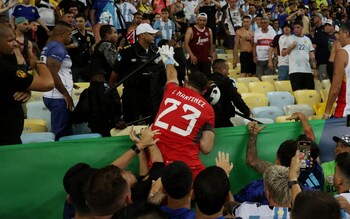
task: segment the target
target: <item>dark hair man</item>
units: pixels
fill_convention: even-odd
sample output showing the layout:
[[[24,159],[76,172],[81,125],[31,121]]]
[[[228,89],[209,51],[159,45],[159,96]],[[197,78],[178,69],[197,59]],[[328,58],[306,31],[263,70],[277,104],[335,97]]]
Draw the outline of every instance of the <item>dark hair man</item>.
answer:
[[[210,76],[209,80],[213,80],[220,90],[220,98],[218,103],[213,106],[215,114],[215,128],[222,127],[229,127],[233,126],[230,120],[230,118],[235,116],[235,106],[247,117],[251,116],[250,115],[250,110],[243,100],[242,100],[241,96],[238,92],[236,85],[235,87],[235,82],[228,77],[229,73],[229,67],[227,61],[223,59],[216,59],[213,63],[212,68],[214,73]]]
[[[131,198],[131,194],[130,187],[126,179],[123,175],[123,170],[116,166],[110,165],[95,171],[88,183],[85,193],[86,202],[92,213],[95,218],[111,218],[115,212],[132,203]]]
[[[289,171],[289,180],[288,184],[291,191],[292,199],[292,205],[291,218],[296,219],[302,219],[307,218],[314,219],[337,219],[349,217],[349,215],[345,215],[345,211],[341,213],[339,203],[333,198],[328,194],[318,191],[301,191],[301,189],[297,179],[300,173],[300,153],[298,149],[291,161]],[[346,198],[340,196],[336,199],[341,203],[340,205],[349,212],[345,206],[349,204]],[[347,157],[348,157],[344,164],[349,165],[350,157],[348,153]],[[345,193],[346,196],[349,193]],[[348,169],[348,166],[345,167]],[[345,191],[348,192],[348,190]]]
[[[88,63],[90,63],[91,59],[92,46],[96,43],[92,32],[86,30],[86,20],[83,14],[79,14],[75,16],[76,28],[72,32],[71,38],[73,43],[66,47],[67,48],[72,60],[72,68],[73,82],[77,82],[82,80],[89,81],[89,67],[90,67]]]
[[[13,30],[9,25],[0,24],[0,65],[2,68],[1,74],[2,78],[0,81],[0,98],[1,102],[0,109],[1,112],[0,117],[0,124],[7,124],[6,128],[0,129],[0,145],[19,144],[21,143],[20,137],[23,129],[24,119],[24,115],[21,104],[29,99],[29,95],[27,91],[31,90],[42,91],[50,91],[54,86],[53,80],[49,70],[42,62],[35,61],[35,69],[38,74],[36,76],[32,76],[23,71],[18,69],[16,56],[15,56],[14,51],[16,44],[15,40],[16,38]]]
[[[99,31],[101,40],[95,47],[91,62],[91,80],[94,81],[98,80],[99,81],[106,81],[108,82],[112,73],[114,63],[117,59],[117,55],[118,53],[116,44],[118,40],[119,36],[116,31],[115,27],[111,25],[102,25]]]
[[[290,36],[283,47],[282,56],[289,55],[289,76],[293,91],[304,89],[314,89],[315,87],[313,74],[311,68],[314,69],[316,68],[316,63],[314,51],[310,38],[304,35],[303,34],[303,22],[298,20],[294,22],[293,27],[294,35]]]
[[[195,213],[191,211],[191,206],[192,184],[193,184],[192,177],[192,173],[189,167],[184,163],[180,161],[175,161],[167,166],[163,171],[161,178],[163,189],[168,198],[168,202],[166,206],[162,206],[161,209],[163,211],[171,218],[187,218],[194,217]]]
[[[64,215],[64,218],[73,218],[78,219],[82,218],[86,219],[89,218],[93,218],[91,214],[90,210],[86,204],[86,200],[84,196],[83,191],[87,183],[92,175],[96,169],[92,168],[87,164],[83,163],[78,163],[70,168],[65,174],[63,181],[64,188],[67,194],[67,203],[71,204],[73,205],[75,214],[73,215]],[[68,214],[68,210],[64,212]],[[68,207],[66,204],[64,208]]]
[[[56,141],[61,137],[72,134],[71,119],[71,113],[75,107],[72,99],[73,85],[73,80],[71,72],[72,61],[65,48],[65,45],[70,44],[72,28],[66,22],[61,21],[56,24],[48,41],[42,52],[41,57],[48,67],[51,73],[55,83],[55,88],[49,92],[45,92],[43,96],[44,103],[51,113],[51,123],[52,131],[55,135]]]
[[[164,96],[152,128],[160,130],[159,142],[157,144],[163,155],[164,161],[166,165],[177,160],[186,163],[192,170],[194,179],[198,173],[205,168],[198,156],[200,151],[205,154],[209,153],[213,147],[214,137],[213,129],[215,120],[213,108],[200,94],[204,94],[207,84],[207,78],[202,72],[194,72],[189,75],[184,87],[178,87],[177,73],[174,64],[177,64],[173,57],[173,48],[165,44],[160,50],[162,60],[166,67],[167,82],[165,86]]]
[[[141,115],[143,117],[151,116],[151,118],[146,120],[146,124],[151,124],[158,109],[161,99],[162,87],[164,83],[159,82],[159,75],[163,77],[162,73],[164,70],[163,66],[153,61],[137,72],[123,83],[124,88],[122,97],[123,107],[123,118],[125,122],[131,122],[139,119]],[[113,68],[113,73],[109,81],[112,85],[118,80],[127,76],[135,70],[139,66],[145,63],[150,59],[155,56],[157,49],[154,45],[154,38],[158,30],[153,29],[149,24],[143,23],[136,28],[136,34],[138,38],[136,43],[120,52],[120,59],[117,60]],[[158,82],[162,84],[158,86]]]
[[[196,205],[196,218],[206,218],[210,215],[210,218],[219,218],[223,216],[223,206],[229,193],[230,189],[230,183],[227,174],[224,169],[216,166],[212,166],[207,168],[200,172],[194,182],[194,186],[193,187]]]

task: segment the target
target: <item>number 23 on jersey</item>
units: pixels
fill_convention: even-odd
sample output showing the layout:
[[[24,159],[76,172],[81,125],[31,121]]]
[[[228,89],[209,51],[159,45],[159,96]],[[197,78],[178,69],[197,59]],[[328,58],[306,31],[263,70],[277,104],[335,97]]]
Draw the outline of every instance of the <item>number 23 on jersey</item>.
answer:
[[[186,136],[190,135],[193,129],[194,128],[198,118],[200,117],[201,113],[198,109],[190,105],[186,104],[184,104],[181,102],[172,98],[167,98],[164,102],[164,103],[166,107],[158,116],[155,121],[154,125],[164,129],[169,130],[172,132],[182,136]],[[177,121],[179,121],[180,117],[187,121],[186,122],[187,127],[183,129],[176,126]],[[167,121],[172,121],[176,124],[173,125],[166,122]],[[176,112],[174,111],[178,112],[175,114],[170,112]]]

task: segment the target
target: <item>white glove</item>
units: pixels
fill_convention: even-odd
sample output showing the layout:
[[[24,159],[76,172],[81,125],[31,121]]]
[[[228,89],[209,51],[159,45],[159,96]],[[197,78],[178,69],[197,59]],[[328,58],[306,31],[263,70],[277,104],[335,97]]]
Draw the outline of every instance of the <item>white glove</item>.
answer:
[[[167,66],[169,64],[177,66],[179,66],[179,65],[175,60],[173,57],[174,53],[174,51],[173,47],[169,47],[168,45],[164,45],[158,50],[161,58],[165,66]]]

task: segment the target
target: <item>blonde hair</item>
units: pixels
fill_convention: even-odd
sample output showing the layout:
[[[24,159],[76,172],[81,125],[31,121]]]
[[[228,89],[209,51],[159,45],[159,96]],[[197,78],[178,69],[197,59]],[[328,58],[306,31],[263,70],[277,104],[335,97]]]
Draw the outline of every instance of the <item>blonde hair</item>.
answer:
[[[289,169],[286,167],[278,165],[273,165],[268,168],[264,173],[264,185],[265,189],[267,189],[270,195],[272,200],[278,204],[283,205],[290,205],[291,201],[291,194],[290,190],[288,186],[288,175]]]

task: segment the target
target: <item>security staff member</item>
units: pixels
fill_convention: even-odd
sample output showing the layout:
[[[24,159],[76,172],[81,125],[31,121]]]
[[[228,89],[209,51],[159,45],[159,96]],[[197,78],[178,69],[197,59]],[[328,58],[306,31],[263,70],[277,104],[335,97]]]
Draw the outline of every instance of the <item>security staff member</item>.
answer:
[[[152,62],[133,75],[123,83],[124,88],[122,97],[123,109],[123,118],[126,123],[131,122],[140,118],[140,116],[145,117],[150,116],[152,117],[146,120],[148,124],[152,123],[162,98],[162,87],[165,83],[165,74],[161,74],[160,71],[164,71],[164,66]],[[147,23],[143,23],[137,27],[136,32],[138,39],[136,43],[120,52],[121,57],[114,65],[112,74],[109,81],[113,85],[117,79],[121,79],[134,71],[138,67],[149,60],[150,58],[154,57],[158,49],[153,44],[155,35],[158,31],[154,29]],[[158,78],[162,76],[164,77],[163,81]]]
[[[242,99],[240,94],[238,93],[237,89],[233,84],[234,82],[228,77],[229,71],[229,67],[227,62],[223,59],[216,59],[213,63],[212,69],[214,73],[210,76],[210,80],[213,80],[220,90],[221,95],[218,103],[213,106],[215,114],[215,128],[222,127],[230,127],[234,125],[230,122],[230,118],[235,116],[235,106],[248,118],[250,114],[250,110]]]
[[[89,75],[90,67],[88,63],[90,63],[91,59],[92,46],[96,43],[92,32],[86,30],[86,20],[84,16],[79,13],[75,18],[77,28],[73,30],[71,35],[72,43],[66,47],[70,56],[72,60],[72,66],[73,82],[78,82],[79,77],[85,81],[89,81]]]
[[[17,61],[14,50],[17,44],[15,40],[16,38],[15,34],[12,28],[8,25],[0,24],[0,66],[2,67],[0,85],[0,124],[4,124],[0,129],[0,145],[20,144],[21,140],[20,137],[23,129],[24,119],[24,115],[21,104],[29,99],[28,91],[48,91],[54,89],[54,81],[48,68],[41,62],[36,61],[35,65],[36,75],[32,76],[18,68]]]

